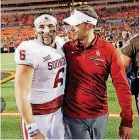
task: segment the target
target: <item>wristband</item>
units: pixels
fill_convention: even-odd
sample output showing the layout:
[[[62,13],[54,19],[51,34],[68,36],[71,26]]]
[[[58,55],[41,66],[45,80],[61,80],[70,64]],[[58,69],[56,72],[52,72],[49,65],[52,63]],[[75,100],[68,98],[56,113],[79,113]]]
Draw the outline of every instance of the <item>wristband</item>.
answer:
[[[39,130],[37,126],[36,122],[33,122],[33,123],[26,125],[26,128],[28,132],[29,137],[32,137],[36,135],[39,131]]]

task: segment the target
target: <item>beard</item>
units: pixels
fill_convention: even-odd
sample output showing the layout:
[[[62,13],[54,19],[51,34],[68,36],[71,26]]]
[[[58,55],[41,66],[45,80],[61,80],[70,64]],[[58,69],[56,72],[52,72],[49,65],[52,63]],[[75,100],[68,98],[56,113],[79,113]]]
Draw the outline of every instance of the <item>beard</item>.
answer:
[[[79,37],[78,33],[74,32],[73,34],[72,32],[72,38],[74,41],[78,40],[78,35]]]
[[[84,40],[85,36],[84,37],[83,33],[77,32],[73,32],[72,36],[73,34],[72,39],[76,41],[78,40],[80,41]]]
[[[46,45],[50,46],[53,42],[54,41],[52,36],[50,37],[42,37],[42,42],[45,46]]]
[[[79,41],[83,41],[86,37],[86,35],[82,33],[78,33],[78,39]]]
[[[45,45],[50,46],[54,41],[54,36],[53,36],[49,34],[45,34],[41,32],[38,32],[38,37],[41,42]]]

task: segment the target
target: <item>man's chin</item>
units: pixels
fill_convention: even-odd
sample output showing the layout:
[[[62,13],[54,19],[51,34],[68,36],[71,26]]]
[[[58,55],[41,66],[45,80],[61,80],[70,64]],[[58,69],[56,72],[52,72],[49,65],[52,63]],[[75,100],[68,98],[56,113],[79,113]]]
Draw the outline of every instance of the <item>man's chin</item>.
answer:
[[[73,39],[75,38],[71,39],[74,41],[78,41],[78,39],[77,38]]]
[[[75,40],[79,40],[79,37],[78,36],[74,36],[73,39],[73,40],[77,41]]]
[[[53,41],[43,41],[43,44],[48,46],[52,45]]]
[[[47,43],[43,42],[44,45],[51,46],[52,43]]]

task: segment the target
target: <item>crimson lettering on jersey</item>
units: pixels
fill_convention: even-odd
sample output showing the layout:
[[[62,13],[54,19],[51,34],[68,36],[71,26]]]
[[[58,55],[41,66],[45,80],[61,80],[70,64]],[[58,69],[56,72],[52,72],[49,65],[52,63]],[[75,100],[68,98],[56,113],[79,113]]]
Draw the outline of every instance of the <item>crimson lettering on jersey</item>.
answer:
[[[48,70],[50,70],[58,68],[66,64],[66,60],[65,57],[63,57],[54,61],[48,62]]]
[[[63,85],[63,78],[59,78],[59,75],[61,72],[64,73],[64,67],[60,69],[59,68],[58,74],[57,72],[56,76],[53,88],[56,88],[60,82],[61,85],[59,86]]]

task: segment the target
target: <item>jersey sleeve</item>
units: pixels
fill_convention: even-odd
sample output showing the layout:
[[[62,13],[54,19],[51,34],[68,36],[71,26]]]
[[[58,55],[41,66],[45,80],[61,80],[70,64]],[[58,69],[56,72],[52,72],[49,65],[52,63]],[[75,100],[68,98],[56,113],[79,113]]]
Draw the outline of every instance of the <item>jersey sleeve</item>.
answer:
[[[25,41],[23,41],[18,47],[15,52],[15,61],[18,66],[18,64],[27,65],[33,67],[35,67],[34,61],[35,57],[33,51],[32,53],[31,49],[29,45],[29,42]]]

